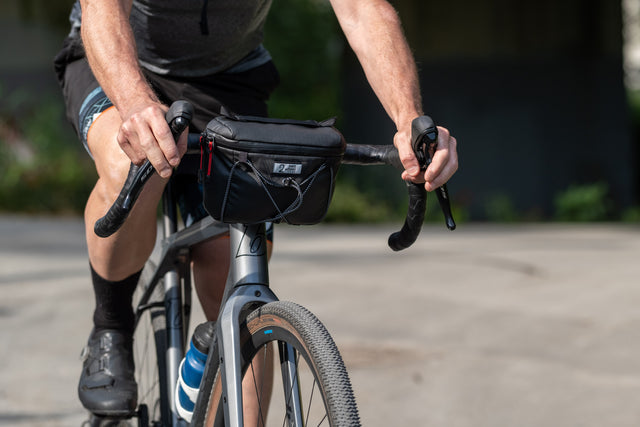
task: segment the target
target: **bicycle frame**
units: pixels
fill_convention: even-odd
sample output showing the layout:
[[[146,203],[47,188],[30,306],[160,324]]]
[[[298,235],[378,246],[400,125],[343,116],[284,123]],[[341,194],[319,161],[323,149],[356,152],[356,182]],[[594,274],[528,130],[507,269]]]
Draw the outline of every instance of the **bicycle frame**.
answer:
[[[255,303],[264,304],[278,299],[268,286],[267,249],[264,224],[253,225],[249,226],[233,224],[230,227],[230,244],[232,260],[230,264],[230,270],[222,303],[222,307],[217,324],[218,345],[222,378],[225,420],[229,426],[243,426],[242,397],[242,380],[240,350],[240,322],[242,314],[244,308]]]
[[[227,225],[207,217],[179,231],[176,212],[169,183],[163,197],[163,235],[160,259],[149,283],[144,284],[144,292],[137,306],[136,312],[138,320],[144,310],[156,306],[148,303],[153,291],[160,281],[164,279],[166,317],[167,321],[166,377],[169,403],[171,410],[171,426],[187,425],[178,415],[175,408],[175,391],[180,363],[184,356],[188,319],[184,319],[181,312],[183,301],[183,291],[190,301],[190,259],[189,252],[191,247],[212,238],[219,237],[229,231],[231,263],[217,324],[216,340],[211,345],[218,345],[222,380],[225,421],[228,426],[243,426],[242,395],[242,378],[240,354],[240,325],[247,306],[261,305],[279,300],[269,287],[266,237],[264,224],[248,225],[235,224]],[[284,383],[292,396],[298,395],[294,347],[288,346],[282,350],[281,367]],[[300,401],[293,399],[288,418],[296,425],[302,425]]]

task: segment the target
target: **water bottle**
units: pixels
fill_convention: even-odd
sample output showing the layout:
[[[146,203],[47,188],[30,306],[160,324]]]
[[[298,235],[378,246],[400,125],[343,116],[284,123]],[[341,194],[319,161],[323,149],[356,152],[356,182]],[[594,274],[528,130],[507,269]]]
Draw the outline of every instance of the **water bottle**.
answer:
[[[211,321],[200,324],[195,330],[188,350],[179,368],[179,376],[176,389],[176,398],[175,398],[177,413],[186,421],[190,422],[192,417],[206,363],[208,352],[215,333],[215,322]]]

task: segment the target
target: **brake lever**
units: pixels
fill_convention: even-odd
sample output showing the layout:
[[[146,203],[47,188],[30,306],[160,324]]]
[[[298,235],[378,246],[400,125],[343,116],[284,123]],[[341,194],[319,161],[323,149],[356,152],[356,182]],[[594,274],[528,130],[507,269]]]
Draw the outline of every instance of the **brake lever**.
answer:
[[[412,122],[412,147],[419,163],[421,171],[425,171],[432,161],[432,151],[435,151],[438,138],[438,131],[436,125],[430,117],[425,115],[415,118]],[[451,212],[450,200],[446,184],[442,186],[438,187],[435,191],[438,201],[444,216],[446,225],[449,230],[454,230],[456,225]]]

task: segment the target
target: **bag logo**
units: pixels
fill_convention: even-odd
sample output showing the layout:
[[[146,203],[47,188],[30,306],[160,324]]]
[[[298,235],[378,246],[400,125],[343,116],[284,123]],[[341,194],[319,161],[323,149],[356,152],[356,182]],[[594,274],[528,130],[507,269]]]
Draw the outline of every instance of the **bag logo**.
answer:
[[[302,172],[302,164],[280,163],[274,163],[273,172],[275,174],[300,175]]]

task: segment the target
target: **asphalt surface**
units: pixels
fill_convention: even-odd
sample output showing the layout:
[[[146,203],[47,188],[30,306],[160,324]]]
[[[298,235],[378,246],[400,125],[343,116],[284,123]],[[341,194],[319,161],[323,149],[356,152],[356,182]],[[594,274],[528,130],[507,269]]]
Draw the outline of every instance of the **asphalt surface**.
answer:
[[[531,427],[535,426],[636,427],[640,424],[640,227],[608,225],[531,225],[487,226],[462,224],[453,234],[440,226],[427,226],[416,245],[403,253],[393,253],[385,246],[390,227],[277,227],[276,251],[271,264],[272,286],[280,298],[304,304],[323,321],[336,340],[349,369],[364,426]],[[75,397],[80,367],[79,354],[89,332],[93,305],[81,220],[0,216],[0,426],[80,426],[86,415]]]

